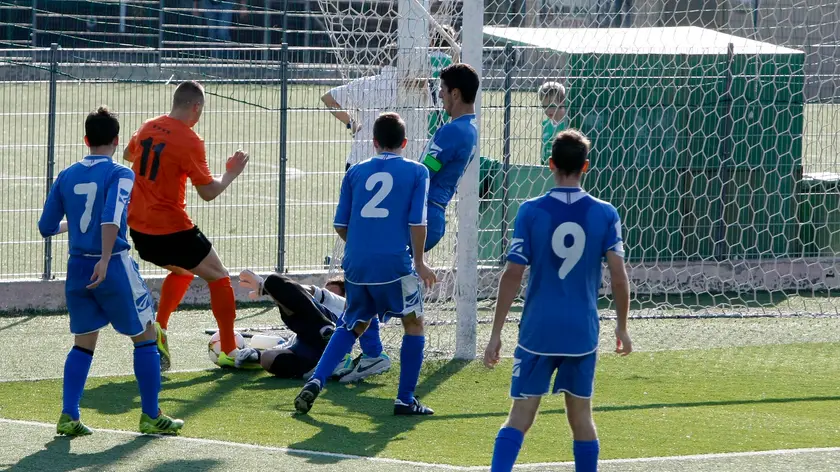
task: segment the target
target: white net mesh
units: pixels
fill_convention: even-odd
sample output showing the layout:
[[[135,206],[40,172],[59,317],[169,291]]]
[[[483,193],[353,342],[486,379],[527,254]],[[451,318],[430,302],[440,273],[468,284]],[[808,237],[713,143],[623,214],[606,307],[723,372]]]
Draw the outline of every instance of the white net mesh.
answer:
[[[825,340],[811,314],[836,316],[839,300],[833,297],[838,227],[836,174],[838,144],[828,139],[835,131],[840,109],[822,102],[838,100],[839,10],[834,2],[763,2],[756,11],[754,2],[725,2],[715,9],[687,7],[682,12],[674,2],[588,1],[510,2],[494,0],[486,2],[482,129],[482,196],[479,226],[480,293],[492,297],[519,203],[547,192],[554,182],[545,164],[546,140],[565,127],[580,128],[592,141],[591,167],[583,184],[592,194],[616,205],[623,220],[633,298],[631,317],[645,319],[634,325],[639,347],[646,350]],[[492,311],[479,314],[479,348],[484,344]],[[562,83],[566,93],[540,96],[537,91],[546,82]],[[601,299],[602,314],[608,319],[615,315],[606,292]],[[601,335],[606,348],[612,340],[608,320]],[[511,325],[509,339],[517,334]]]
[[[540,195],[552,186],[545,145],[559,129],[578,127],[593,140],[592,167],[583,184],[594,195],[613,203],[623,217],[633,295],[632,311],[644,350],[832,339],[817,326],[834,323],[838,305],[833,267],[840,239],[838,179],[836,132],[840,111],[835,105],[840,81],[840,8],[825,0],[813,3],[785,1],[724,3],[715,9],[684,7],[667,2],[574,0],[565,1],[486,0],[481,117],[481,156],[479,220],[478,345],[481,349],[489,332],[495,289],[519,203]],[[427,307],[431,351],[449,355],[455,350],[455,282],[453,272],[446,272]],[[360,30],[359,18],[399,17],[392,3],[386,13],[366,7],[343,11],[338,46],[359,45],[379,36]],[[447,236],[430,256],[437,267],[456,267],[454,248],[459,227],[455,201],[447,211]],[[432,9],[442,24],[459,25],[460,3]],[[510,314],[506,346],[514,346],[516,309]],[[606,289],[600,302],[607,325],[613,314]],[[548,81],[563,85],[565,97],[550,85],[543,97],[537,90]],[[348,71],[367,66],[347,59]],[[814,322],[812,315],[829,316],[827,321]]]
[[[365,94],[385,94],[384,88],[396,87],[396,93],[390,103],[379,102],[373,107],[374,97],[366,97],[347,111],[354,119],[366,115],[370,111],[397,111],[407,122],[409,143],[404,154],[418,160],[428,138],[444,121],[441,103],[437,99],[438,84],[436,79],[441,69],[457,58],[457,45],[455,51],[439,31],[444,30],[451,39],[455,34],[454,25],[458,18],[458,4],[451,0],[432,4],[410,0],[363,2],[328,0],[318,0],[337,57],[342,76],[346,81],[385,74],[383,66],[396,65],[397,84],[383,84],[372,90],[367,90]],[[443,277],[441,286],[449,286],[449,299],[439,308],[427,296],[427,354],[451,356],[454,347],[454,305],[451,299],[452,276],[449,270]],[[452,254],[455,240],[451,237],[431,256],[434,267],[453,268]],[[382,327],[382,338],[386,348],[394,352],[399,346],[403,330],[397,321]],[[329,270],[330,276],[339,272],[344,249],[343,241],[337,239],[330,259]]]

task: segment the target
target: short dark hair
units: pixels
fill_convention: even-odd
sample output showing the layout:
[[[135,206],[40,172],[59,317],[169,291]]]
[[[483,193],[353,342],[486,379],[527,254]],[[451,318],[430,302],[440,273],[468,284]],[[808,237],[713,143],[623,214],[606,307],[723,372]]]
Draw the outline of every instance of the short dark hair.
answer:
[[[551,158],[555,166],[560,173],[566,175],[575,175],[581,173],[588,158],[588,154],[591,148],[590,140],[581,132],[575,129],[569,129],[558,133],[553,142],[552,147]]]
[[[463,101],[468,104],[474,103],[480,86],[480,81],[476,70],[470,65],[464,63],[450,64],[442,70],[440,76],[441,81],[450,91],[456,89],[460,90]]]
[[[374,139],[382,149],[396,149],[401,148],[406,138],[406,126],[404,121],[397,113],[391,112],[381,113],[375,121],[373,127],[373,135]]]
[[[331,285],[336,285],[340,290],[343,297],[346,293],[345,280],[343,276],[339,275],[328,279],[324,285],[325,288]]]
[[[203,103],[204,97],[204,89],[202,85],[196,81],[191,80],[180,83],[176,89],[173,96],[173,108],[180,108],[192,105],[198,103]]]
[[[119,135],[120,125],[116,114],[110,110],[106,105],[102,105],[95,110],[89,113],[85,121],[85,135],[88,141],[88,145],[92,147],[111,144]]]

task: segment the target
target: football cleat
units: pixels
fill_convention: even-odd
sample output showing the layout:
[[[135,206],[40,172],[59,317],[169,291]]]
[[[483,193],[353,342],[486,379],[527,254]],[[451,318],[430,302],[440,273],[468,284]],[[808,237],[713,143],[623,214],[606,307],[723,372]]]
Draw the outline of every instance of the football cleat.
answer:
[[[338,378],[344,375],[352,370],[353,360],[349,353],[336,365],[336,366],[331,375],[331,377]],[[311,378],[314,374],[317,365],[308,372],[303,375],[302,378],[307,379]]]
[[[384,351],[377,357],[370,357],[363,354],[357,357],[353,362],[353,369],[340,377],[340,383],[346,383],[357,382],[370,376],[383,373],[389,370],[391,366],[391,359]]]
[[[220,353],[218,357],[217,364],[221,367],[226,367],[237,368],[245,370],[252,370],[261,369],[262,367],[258,360],[255,362],[245,361],[247,362],[241,362],[239,366],[236,365],[237,357],[239,354],[240,349],[236,349],[228,354]]]
[[[319,380],[314,379],[307,382],[294,401],[295,408],[299,414],[305,414],[309,412],[320,393],[322,388]]]
[[[74,437],[90,435],[93,433],[91,429],[85,425],[79,420],[74,421],[69,415],[62,413],[58,422],[56,429],[57,434]]]
[[[156,338],[157,345],[160,356],[160,363],[162,372],[168,371],[171,367],[171,358],[168,343],[168,338],[166,330],[162,328],[158,322],[155,322]]]
[[[412,402],[407,404],[398,399],[395,400],[394,409],[394,416],[412,416],[433,415],[434,411],[422,404],[415,397]]]
[[[184,425],[184,421],[179,419],[175,419],[163,414],[159,411],[158,417],[153,419],[146,414],[142,412],[139,423],[139,431],[143,434],[177,434]]]

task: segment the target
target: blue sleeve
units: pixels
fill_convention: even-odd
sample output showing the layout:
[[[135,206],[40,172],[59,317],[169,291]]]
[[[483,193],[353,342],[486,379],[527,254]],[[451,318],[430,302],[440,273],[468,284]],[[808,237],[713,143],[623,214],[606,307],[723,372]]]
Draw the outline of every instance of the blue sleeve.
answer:
[[[514,230],[509,252],[507,257],[507,261],[523,265],[529,265],[531,256],[530,244],[529,223],[528,211],[529,205],[526,203],[519,208],[514,225]]]
[[[61,179],[63,174],[61,172],[56,179],[47,197],[42,214],[39,220],[38,225],[40,233],[44,238],[52,236],[58,232],[60,224],[65,215],[65,211],[61,194],[60,187]]]
[[[604,240],[604,246],[602,249],[602,254],[606,255],[607,252],[611,251],[624,258],[625,253],[623,245],[621,221],[617,211],[614,207],[610,206],[607,209],[607,213],[608,223],[606,233]]]
[[[352,198],[351,177],[353,169],[352,167],[345,175],[342,181],[340,192],[339,200],[334,220],[334,227],[347,227],[350,221],[352,204]]]
[[[119,227],[120,226],[129,201],[134,183],[135,176],[132,170],[125,167],[120,167],[115,170],[110,179],[105,194],[105,202],[101,217],[101,224],[113,224]]]
[[[428,144],[424,154],[422,162],[429,170],[430,176],[434,176],[438,172],[448,163],[455,159],[458,154],[457,137],[457,133],[454,127],[443,125],[435,134]]]
[[[427,204],[430,178],[428,169],[423,166],[417,166],[417,176],[411,199],[411,205],[409,213],[409,225],[414,226],[425,226],[427,223]]]

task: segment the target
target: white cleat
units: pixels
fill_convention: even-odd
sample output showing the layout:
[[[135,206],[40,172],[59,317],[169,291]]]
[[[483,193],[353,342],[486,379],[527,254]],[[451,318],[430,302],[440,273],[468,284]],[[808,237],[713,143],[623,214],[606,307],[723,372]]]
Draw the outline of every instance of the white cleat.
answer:
[[[390,358],[384,351],[377,357],[369,357],[363,354],[358,357],[353,361],[355,365],[351,371],[339,379],[340,383],[350,383],[362,380],[370,376],[380,374],[389,370],[392,363]]]

